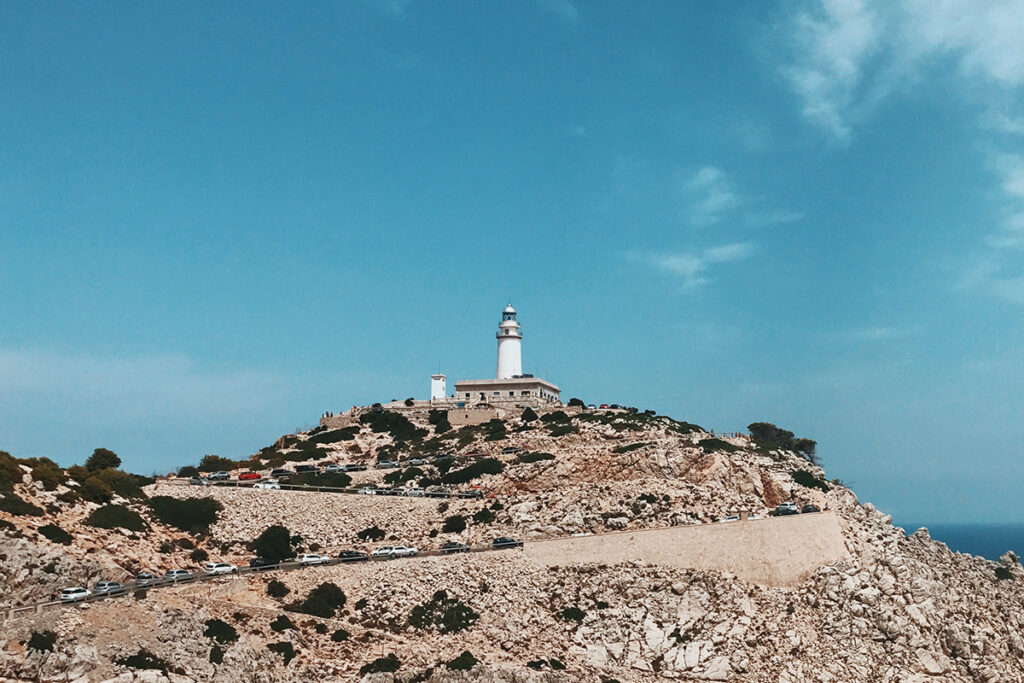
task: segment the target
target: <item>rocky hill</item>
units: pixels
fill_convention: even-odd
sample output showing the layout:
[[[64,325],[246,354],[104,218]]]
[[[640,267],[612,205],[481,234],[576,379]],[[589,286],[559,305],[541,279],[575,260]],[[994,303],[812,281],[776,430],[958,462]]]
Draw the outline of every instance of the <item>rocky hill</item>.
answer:
[[[452,429],[442,414],[411,415],[369,410],[351,425],[283,437],[235,468],[261,470],[284,465],[364,462],[368,471],[304,478],[311,485],[442,486],[453,492],[479,492],[479,498],[428,498],[183,486],[166,479],[126,481],[109,468],[61,471],[2,455],[0,477],[0,577],[7,588],[0,609],[39,601],[64,586],[195,564],[202,556],[242,564],[252,556],[251,542],[271,526],[286,526],[293,552],[372,548],[384,541],[437,549],[445,540],[484,545],[499,535],[532,539],[714,523],[736,510],[764,517],[780,502],[812,503],[838,516],[846,546],[843,559],[817,568],[796,585],[747,582],[730,573],[641,563],[545,565],[521,550],[311,568],[167,588],[81,607],[19,613],[3,622],[0,676],[15,680],[311,680],[652,681],[661,679],[743,681],[1024,681],[1024,572],[1013,556],[995,562],[951,552],[921,529],[910,536],[815,465],[813,443],[763,424],[746,436],[724,438],[663,416],[615,411],[551,413]],[[399,460],[401,468],[380,470],[371,466],[382,458]],[[96,496],[96,478],[118,484]]]

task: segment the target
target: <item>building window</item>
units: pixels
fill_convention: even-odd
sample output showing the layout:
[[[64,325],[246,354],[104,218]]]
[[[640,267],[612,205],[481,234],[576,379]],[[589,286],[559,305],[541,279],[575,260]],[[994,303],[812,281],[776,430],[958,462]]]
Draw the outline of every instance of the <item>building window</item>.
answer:
[[[521,395],[526,396],[527,396],[531,393],[528,391],[521,391]]]
[[[497,396],[501,395],[499,391],[495,391],[491,393],[493,394],[491,395]]]

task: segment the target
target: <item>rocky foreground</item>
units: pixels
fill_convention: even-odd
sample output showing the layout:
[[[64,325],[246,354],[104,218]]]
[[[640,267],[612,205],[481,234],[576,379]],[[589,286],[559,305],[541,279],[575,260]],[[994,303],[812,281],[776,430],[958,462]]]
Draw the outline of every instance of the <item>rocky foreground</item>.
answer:
[[[698,427],[642,414],[601,413],[443,430],[435,416],[412,422],[367,420],[348,430],[287,436],[246,463],[245,468],[309,462],[375,462],[379,456],[406,460],[402,470],[353,472],[353,484],[395,482],[428,485],[486,458],[501,464],[452,488],[481,491],[481,498],[450,500],[178,486],[161,480],[144,486],[144,495],[114,496],[110,503],[132,511],[145,521],[144,529],[98,528],[89,523],[100,504],[68,495],[77,482],[42,485],[26,466],[12,490],[42,515],[0,513],[0,579],[7,589],[0,608],[42,600],[63,586],[195,564],[195,556],[241,563],[253,555],[247,544],[272,525],[283,525],[297,537],[295,552],[371,548],[386,541],[436,549],[444,541],[483,544],[500,535],[530,538],[711,523],[740,508],[762,516],[784,499],[827,507],[840,517],[848,558],[818,569],[796,586],[758,585],[725,573],[679,569],[636,562],[548,567],[535,563],[522,550],[314,568],[185,585],[79,607],[20,614],[1,623],[0,677],[6,680],[135,680],[610,681],[699,680],[778,682],[823,681],[1024,681],[1024,572],[1013,556],[995,562],[951,552],[921,529],[909,536],[872,508],[797,452],[746,438],[717,439]],[[150,502],[159,497],[216,500],[221,507],[211,525],[185,531],[163,522]],[[474,456],[451,464],[408,466],[408,461],[448,452]],[[60,544],[39,531],[56,525],[69,536]]]

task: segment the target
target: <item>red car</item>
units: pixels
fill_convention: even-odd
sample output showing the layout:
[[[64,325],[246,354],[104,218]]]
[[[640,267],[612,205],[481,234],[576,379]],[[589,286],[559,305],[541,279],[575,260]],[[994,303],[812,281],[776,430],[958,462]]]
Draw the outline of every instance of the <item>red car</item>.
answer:
[[[244,472],[239,474],[238,478],[240,481],[253,480],[258,480],[262,478],[260,473],[255,472]]]

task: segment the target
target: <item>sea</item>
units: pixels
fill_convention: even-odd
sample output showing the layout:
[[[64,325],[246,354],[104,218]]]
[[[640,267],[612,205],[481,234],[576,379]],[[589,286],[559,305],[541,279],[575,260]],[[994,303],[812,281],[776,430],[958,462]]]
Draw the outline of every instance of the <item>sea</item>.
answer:
[[[951,550],[983,557],[990,560],[996,560],[1008,550],[1012,550],[1020,557],[1024,557],[1024,524],[942,524],[912,523],[906,524],[898,523],[909,535],[922,526],[927,528],[931,537],[946,544]]]

